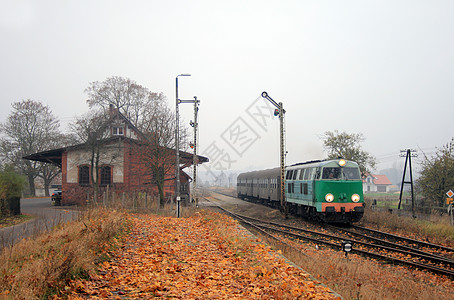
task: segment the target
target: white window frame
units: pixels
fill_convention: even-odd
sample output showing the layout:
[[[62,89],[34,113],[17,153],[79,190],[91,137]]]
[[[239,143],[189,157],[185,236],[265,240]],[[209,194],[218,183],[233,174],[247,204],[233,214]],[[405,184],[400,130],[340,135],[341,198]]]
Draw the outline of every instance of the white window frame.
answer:
[[[115,126],[117,127],[113,127],[112,130],[112,135],[119,136],[123,136],[124,134],[124,127]]]

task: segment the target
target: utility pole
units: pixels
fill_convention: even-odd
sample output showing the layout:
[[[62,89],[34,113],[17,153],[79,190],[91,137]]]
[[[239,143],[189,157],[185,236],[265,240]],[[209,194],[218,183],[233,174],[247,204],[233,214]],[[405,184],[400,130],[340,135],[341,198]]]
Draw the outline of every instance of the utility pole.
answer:
[[[279,116],[280,122],[280,193],[280,199],[281,209],[285,212],[286,219],[288,215],[288,211],[285,195],[285,138],[284,119],[284,115],[286,111],[284,110],[282,102],[276,103],[266,92],[262,92],[261,96],[271,102],[276,108],[274,112],[274,116]]]
[[[399,199],[398,209],[400,210],[404,184],[410,184],[411,188],[412,209],[412,213],[413,217],[416,217],[415,212],[414,190],[413,185],[412,169],[411,162],[411,157],[417,157],[416,150],[411,149],[407,149],[405,150],[401,150],[400,157],[406,157],[403,174],[401,187]],[[410,181],[405,181],[405,178],[407,166],[407,161],[409,166]]]

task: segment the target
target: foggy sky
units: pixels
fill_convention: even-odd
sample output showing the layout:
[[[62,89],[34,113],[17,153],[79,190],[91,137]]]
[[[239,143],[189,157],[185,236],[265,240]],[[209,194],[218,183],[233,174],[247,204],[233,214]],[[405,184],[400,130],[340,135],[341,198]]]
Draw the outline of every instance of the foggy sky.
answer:
[[[362,146],[379,160],[381,168],[404,162],[398,151],[408,148],[420,149],[430,154],[453,138],[454,90],[454,1],[244,1],[56,1],[1,0],[0,17],[0,97],[1,101],[0,122],[4,122],[11,110],[11,103],[28,98],[46,103],[62,122],[62,129],[77,116],[87,111],[85,88],[93,81],[102,81],[111,76],[128,77],[155,92],[163,92],[171,105],[175,106],[175,77],[183,72],[193,74],[179,79],[180,99],[200,98],[200,154],[210,157],[212,169],[252,169],[279,166],[279,119],[254,115],[257,108],[268,104],[258,96],[265,91],[286,109],[287,164],[325,157],[321,137],[325,131],[336,130],[364,134],[366,140]],[[192,119],[193,107],[182,103],[181,114],[185,125]]]

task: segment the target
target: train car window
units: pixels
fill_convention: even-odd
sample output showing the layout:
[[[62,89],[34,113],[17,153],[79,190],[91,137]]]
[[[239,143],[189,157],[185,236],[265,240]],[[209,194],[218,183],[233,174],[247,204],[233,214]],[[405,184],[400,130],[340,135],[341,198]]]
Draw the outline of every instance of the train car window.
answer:
[[[308,184],[307,183],[303,183],[303,193],[306,195],[308,195]]]
[[[304,180],[312,180],[312,176],[314,168],[307,168],[305,171]]]
[[[323,167],[322,178],[323,179],[328,179],[328,180],[332,179],[332,180],[341,178],[341,168],[339,167],[325,167],[324,169]]]
[[[303,180],[304,178],[305,169],[301,169],[300,172],[299,180]]]
[[[315,175],[316,168],[311,168],[311,173],[309,179],[309,180],[313,180]]]
[[[296,180],[298,177],[299,171],[301,170],[294,170],[293,176],[293,180]]]
[[[359,168],[353,167],[346,167],[344,168],[343,169],[343,174],[346,180],[359,180],[361,179],[360,174]]]

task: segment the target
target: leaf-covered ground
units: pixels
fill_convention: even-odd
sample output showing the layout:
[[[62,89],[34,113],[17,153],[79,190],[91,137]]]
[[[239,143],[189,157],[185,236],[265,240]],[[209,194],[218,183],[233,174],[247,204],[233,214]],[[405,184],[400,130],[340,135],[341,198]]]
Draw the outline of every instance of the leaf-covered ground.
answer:
[[[334,295],[326,288],[313,281],[306,273],[288,263],[277,253],[258,241],[252,239],[230,218],[220,214],[202,212],[188,218],[178,218],[153,215],[135,215],[131,217],[133,229],[121,248],[115,251],[108,262],[101,263],[99,273],[89,279],[72,281],[67,288],[67,294],[71,299],[86,298],[100,298],[123,299],[138,298],[142,299],[155,298],[202,299],[337,299]]]

